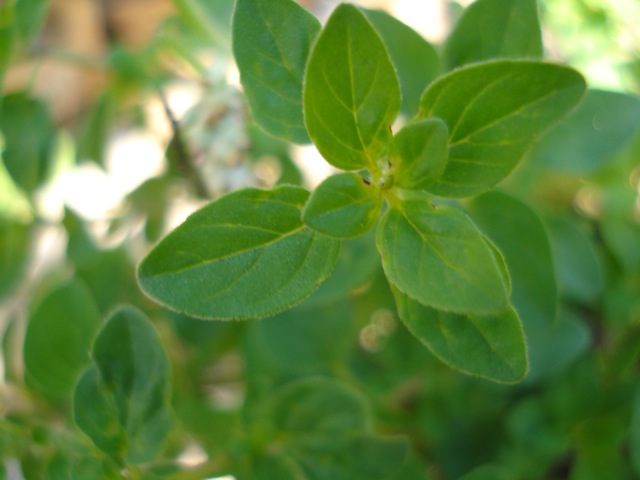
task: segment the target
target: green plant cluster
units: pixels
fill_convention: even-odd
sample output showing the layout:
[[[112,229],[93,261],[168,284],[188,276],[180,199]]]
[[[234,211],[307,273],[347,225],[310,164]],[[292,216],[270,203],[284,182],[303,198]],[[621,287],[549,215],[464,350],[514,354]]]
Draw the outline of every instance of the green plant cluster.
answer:
[[[47,104],[27,91],[2,94],[0,101],[0,297],[7,304],[2,322],[2,375],[0,387],[0,478],[190,480],[232,475],[239,480],[633,479],[640,475],[640,166],[640,99],[632,94],[591,89],[577,70],[545,60],[537,0],[478,0],[460,12],[448,39],[436,46],[385,12],[340,3],[324,24],[293,0],[175,0],[176,14],[166,21],[151,44],[139,52],[114,45],[104,65],[113,81],[72,137],[53,122]],[[212,97],[191,111],[198,135],[176,122],[167,153],[172,167],[134,190],[109,226],[126,232],[125,240],[107,248],[95,241],[90,223],[68,208],[60,222],[45,220],[37,205],[40,189],[83,154],[102,164],[108,133],[124,119],[136,125],[144,98],[163,90],[175,75],[167,56],[191,70]],[[207,177],[228,167],[228,158],[207,157],[204,167],[189,157],[197,151],[222,149],[224,123],[212,121],[211,104],[231,112],[236,95],[221,81],[213,81],[197,53],[210,50],[237,63],[248,111],[240,141],[228,144],[230,156],[242,155],[248,174],[265,162],[278,165],[275,183],[235,190],[210,200],[167,235],[163,229],[177,190],[205,198],[215,182]],[[47,2],[20,0],[0,5],[0,79],[16,60],[27,56],[45,17]],[[290,156],[290,145],[312,143],[336,172],[310,192]],[[40,277],[28,269],[37,242],[47,228],[65,232],[65,258]]]

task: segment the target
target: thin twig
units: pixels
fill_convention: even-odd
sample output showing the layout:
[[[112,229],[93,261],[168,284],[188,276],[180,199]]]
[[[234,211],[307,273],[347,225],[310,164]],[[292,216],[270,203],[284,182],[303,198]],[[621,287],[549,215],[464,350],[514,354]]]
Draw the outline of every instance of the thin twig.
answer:
[[[208,189],[191,161],[190,157],[185,146],[182,136],[179,123],[173,114],[163,93],[160,90],[159,96],[164,108],[166,116],[170,122],[174,135],[171,144],[174,154],[173,156],[176,167],[192,184],[197,195],[206,199],[211,199]]]

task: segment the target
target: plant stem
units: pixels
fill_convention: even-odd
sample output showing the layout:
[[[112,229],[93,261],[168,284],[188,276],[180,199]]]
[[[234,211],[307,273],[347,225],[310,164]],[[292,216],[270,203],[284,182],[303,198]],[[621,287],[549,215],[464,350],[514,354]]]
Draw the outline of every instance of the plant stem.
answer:
[[[176,166],[181,173],[191,182],[198,196],[205,199],[210,199],[211,197],[205,184],[191,161],[183,140],[179,124],[169,106],[166,98],[162,92],[159,92],[159,96],[163,105],[167,117],[170,122],[174,135],[172,145],[174,152],[174,157]]]

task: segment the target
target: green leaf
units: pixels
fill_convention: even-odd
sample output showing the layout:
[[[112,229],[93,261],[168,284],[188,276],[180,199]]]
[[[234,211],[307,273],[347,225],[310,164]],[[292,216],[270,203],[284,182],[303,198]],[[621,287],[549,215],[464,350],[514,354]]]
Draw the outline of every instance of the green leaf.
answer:
[[[386,438],[369,433],[370,428],[369,409],[362,396],[337,381],[326,378],[309,378],[286,385],[272,398],[262,418],[268,418],[283,455],[293,461],[304,474],[301,478],[323,480],[367,480],[373,478],[386,479],[399,470],[407,455],[408,446],[406,440],[396,437]]]
[[[630,142],[640,127],[640,100],[636,97],[621,93],[595,90],[589,90],[586,95],[583,103],[564,121],[555,127],[536,144],[527,159],[531,164],[540,165],[559,171],[566,171],[580,175],[595,173],[604,166],[608,160]]]
[[[302,218],[305,224],[317,231],[338,238],[349,238],[358,236],[365,233],[373,227],[378,218],[382,204],[383,197],[378,189],[368,184],[360,175],[353,173],[344,173],[331,176],[321,183],[311,195],[302,212]]]
[[[26,333],[23,353],[28,382],[47,394],[57,397],[66,397],[70,395],[80,374],[90,363],[89,353],[96,333],[102,322],[98,309],[90,293],[84,284],[75,280],[54,290],[46,296],[30,317]]]
[[[321,28],[320,24],[316,18],[292,0],[237,0],[233,20],[233,50],[247,99],[256,122],[267,131],[275,136],[299,143],[307,143],[309,138],[304,124],[302,106],[302,86],[305,67],[311,47]]]
[[[304,306],[327,304],[348,297],[356,290],[370,282],[380,268],[380,258],[375,243],[375,231],[371,230],[366,235],[342,241],[339,257],[334,271],[329,279],[321,285],[317,291],[305,301]]]
[[[528,369],[527,350],[522,326],[517,314],[512,307],[498,314],[484,316],[474,315],[463,315],[436,310],[420,304],[398,290],[394,289],[399,315],[411,332],[435,355],[446,364],[465,373],[490,379],[497,382],[512,383],[521,380],[526,374]]]
[[[543,54],[543,49],[537,4],[537,0],[477,0],[464,10],[454,29],[447,39],[444,50],[445,57],[449,68],[454,68],[471,63],[500,58],[541,58]]]
[[[403,127],[394,137],[389,151],[389,155],[396,186],[412,190],[425,190],[437,180],[445,170],[448,156],[448,132],[446,124],[442,120],[435,118],[427,118],[413,121]]]
[[[303,92],[305,123],[310,136],[322,155],[330,164],[345,170],[355,170],[363,168],[377,169],[377,162],[383,155],[391,138],[390,126],[399,113],[401,101],[400,89],[394,68],[382,40],[362,13],[354,5],[341,4],[332,14],[313,48],[307,67]]]
[[[568,219],[557,217],[545,218],[545,223],[547,227],[551,244],[560,294],[568,299],[589,305],[597,301],[603,289],[603,274],[597,251],[590,237],[576,224]]]
[[[50,158],[55,136],[55,128],[47,107],[44,102],[30,98],[26,93],[14,93],[4,97],[0,106],[0,128],[5,138],[5,151],[3,157],[6,168],[16,183],[27,192],[31,192],[45,180],[50,172]]]
[[[402,95],[402,113],[409,118],[414,117],[418,112],[420,96],[429,83],[437,77],[442,67],[438,54],[433,46],[414,30],[384,11],[378,10],[364,10],[367,17],[382,38],[397,72]]]
[[[630,440],[631,463],[636,474],[640,475],[640,388],[638,388],[633,400],[632,410]]]
[[[580,100],[585,89],[585,82],[581,75],[572,69],[557,65],[530,61],[500,60],[461,68],[438,79],[427,88],[421,99],[421,117],[435,116],[444,120],[449,130],[449,161],[443,175],[437,183],[430,187],[429,191],[437,195],[448,197],[465,197],[486,191],[503,179],[512,171],[528,149],[531,143],[545,130],[575,107]]]
[[[170,430],[172,419],[170,407],[170,368],[166,354],[154,327],[144,315],[132,308],[122,308],[114,313],[97,336],[93,348],[93,356],[96,366],[89,369],[81,378],[76,387],[74,398],[74,419],[79,428],[92,439],[97,447],[115,459],[129,463],[143,463],[155,458]]]
[[[0,217],[0,300],[6,297],[18,283],[24,271],[29,258],[30,246],[31,229],[27,226],[17,223],[6,221]]]
[[[497,246],[504,255],[508,266],[513,288],[511,300],[523,321],[526,331],[527,326],[542,325],[549,327],[555,322],[558,292],[553,261],[549,239],[543,224],[537,214],[526,204],[504,193],[490,192],[474,199],[467,207],[474,221],[480,228]]]
[[[48,7],[50,2],[46,0],[19,0],[15,5],[16,20],[19,33],[23,40],[28,42],[39,32],[45,20]]]
[[[241,190],[222,197],[193,214],[180,226],[160,242],[141,262],[138,271],[139,284],[150,297],[169,307],[196,317],[228,319],[239,319],[269,316],[296,304],[310,294],[329,276],[335,265],[339,251],[339,241],[314,232],[303,225],[300,219],[301,210],[309,195],[303,188],[283,186],[270,191],[251,189]]]
[[[404,293],[423,304],[442,310],[455,312],[484,314],[501,312],[507,307],[508,289],[503,279],[503,274],[491,248],[473,222],[460,210],[447,206],[432,207],[427,196],[417,195],[403,201],[398,207],[392,207],[383,215],[378,228],[377,242],[385,272],[391,283]]]
[[[14,19],[15,15],[15,1],[9,1],[0,5],[0,87],[2,84],[3,77],[5,71],[9,65],[12,54],[15,32],[15,23]]]

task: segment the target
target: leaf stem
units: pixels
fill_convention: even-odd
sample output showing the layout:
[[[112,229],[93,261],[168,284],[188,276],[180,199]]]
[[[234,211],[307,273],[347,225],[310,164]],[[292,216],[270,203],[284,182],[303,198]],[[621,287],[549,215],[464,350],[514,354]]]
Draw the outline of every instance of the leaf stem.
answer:
[[[171,109],[164,94],[159,90],[159,97],[162,103],[167,117],[171,125],[174,135],[173,140],[170,145],[174,150],[174,154],[175,164],[178,170],[184,175],[186,179],[190,181],[199,197],[207,199],[212,198],[204,182],[191,161],[184,143],[180,126]]]

